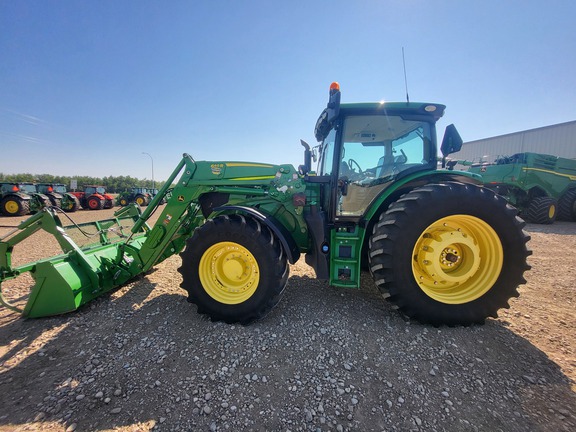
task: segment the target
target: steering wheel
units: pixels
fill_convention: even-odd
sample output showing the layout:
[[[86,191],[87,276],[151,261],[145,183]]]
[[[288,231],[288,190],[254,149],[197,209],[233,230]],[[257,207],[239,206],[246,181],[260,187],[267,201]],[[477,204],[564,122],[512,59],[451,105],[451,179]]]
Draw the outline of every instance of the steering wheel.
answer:
[[[354,170],[353,165],[355,165],[358,169],[358,174],[359,174],[363,173],[363,171],[358,163],[353,159],[349,159],[348,162],[349,167],[353,170]]]
[[[398,164],[398,165],[405,164],[408,160],[408,159],[403,149],[400,149],[401,155],[395,157],[394,159],[394,163],[395,165]]]

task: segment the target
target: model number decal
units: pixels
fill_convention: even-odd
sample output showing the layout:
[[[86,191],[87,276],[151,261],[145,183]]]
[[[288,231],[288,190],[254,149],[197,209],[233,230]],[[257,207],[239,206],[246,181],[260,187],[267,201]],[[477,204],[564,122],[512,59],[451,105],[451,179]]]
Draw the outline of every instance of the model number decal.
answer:
[[[224,166],[224,164],[212,164],[210,167],[212,174],[216,175],[220,175]]]

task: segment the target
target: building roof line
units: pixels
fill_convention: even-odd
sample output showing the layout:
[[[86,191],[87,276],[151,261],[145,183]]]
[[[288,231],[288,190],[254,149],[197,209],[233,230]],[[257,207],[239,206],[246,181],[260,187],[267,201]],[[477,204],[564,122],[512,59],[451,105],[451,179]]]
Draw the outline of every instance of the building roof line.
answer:
[[[576,124],[576,120],[572,120],[574,121],[569,121],[551,125],[544,126],[526,130],[509,133],[504,134],[491,137],[478,139],[464,142],[464,144],[472,144],[476,142],[483,141],[491,140],[500,138],[514,135],[518,135],[546,129],[561,126]]]

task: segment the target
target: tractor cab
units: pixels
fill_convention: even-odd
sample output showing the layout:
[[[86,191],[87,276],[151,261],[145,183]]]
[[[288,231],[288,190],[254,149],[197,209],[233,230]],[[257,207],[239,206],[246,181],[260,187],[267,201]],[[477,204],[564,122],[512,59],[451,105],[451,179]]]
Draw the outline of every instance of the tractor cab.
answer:
[[[391,184],[395,184],[403,178],[413,178],[419,173],[428,173],[436,169],[437,161],[437,149],[435,124],[443,115],[445,106],[440,104],[418,103],[376,103],[340,104],[340,93],[338,83],[333,83],[330,90],[330,100],[327,107],[318,119],[315,130],[316,139],[320,142],[319,153],[318,176],[328,179],[331,186],[327,206],[331,211],[332,220],[357,220],[369,210],[372,204]],[[452,152],[457,148],[457,132],[452,126],[444,148]]]
[[[105,192],[105,188],[102,186],[85,186],[84,190],[85,194],[89,195],[90,194],[99,194],[103,195],[107,192]]]
[[[53,184],[53,188],[54,192],[55,192],[63,194],[67,192],[67,189],[65,185],[63,184]]]

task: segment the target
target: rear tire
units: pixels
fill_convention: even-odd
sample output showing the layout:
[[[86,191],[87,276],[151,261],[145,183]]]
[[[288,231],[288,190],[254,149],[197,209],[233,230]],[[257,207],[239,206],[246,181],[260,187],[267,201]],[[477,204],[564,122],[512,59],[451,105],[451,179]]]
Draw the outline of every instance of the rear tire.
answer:
[[[248,324],[263,317],[277,304],[281,297],[288,278],[289,269],[285,254],[278,240],[269,229],[253,218],[236,215],[224,215],[209,220],[203,225],[195,230],[194,234],[187,242],[187,247],[181,255],[183,265],[177,270],[182,274],[183,280],[181,287],[189,293],[188,301],[197,305],[199,314],[206,314],[214,321]]]
[[[50,201],[50,205],[60,208],[61,208],[62,204],[62,199],[58,198],[52,195],[48,195],[48,197]]]
[[[0,212],[5,216],[20,216],[27,215],[30,211],[30,206],[28,201],[20,198],[16,196],[8,196],[0,201]]]
[[[79,202],[78,198],[71,194],[64,196],[64,197],[62,201],[63,210],[66,212],[76,212],[80,206],[80,202]]]
[[[103,204],[101,199],[95,196],[91,197],[89,197],[87,202],[89,210],[100,210],[103,208]]]
[[[499,308],[509,308],[508,299],[518,296],[517,286],[526,282],[522,274],[530,268],[525,261],[531,253],[526,246],[529,237],[523,231],[524,222],[516,216],[517,210],[507,204],[506,200],[488,189],[472,185],[448,183],[428,185],[411,191],[390,206],[375,226],[369,241],[369,253],[370,269],[376,284],[384,296],[410,318],[435,325],[468,325],[482,322],[489,316],[496,317]]]
[[[145,197],[141,195],[137,195],[135,199],[135,201],[138,205],[142,206],[146,206],[148,205],[148,201],[147,201],[146,197]]]
[[[558,205],[556,199],[549,197],[536,197],[531,200],[527,209],[523,214],[523,217],[529,222],[540,224],[552,224],[556,220]]]
[[[568,191],[560,198],[559,203],[558,220],[571,221],[576,221],[576,189],[572,189]]]

